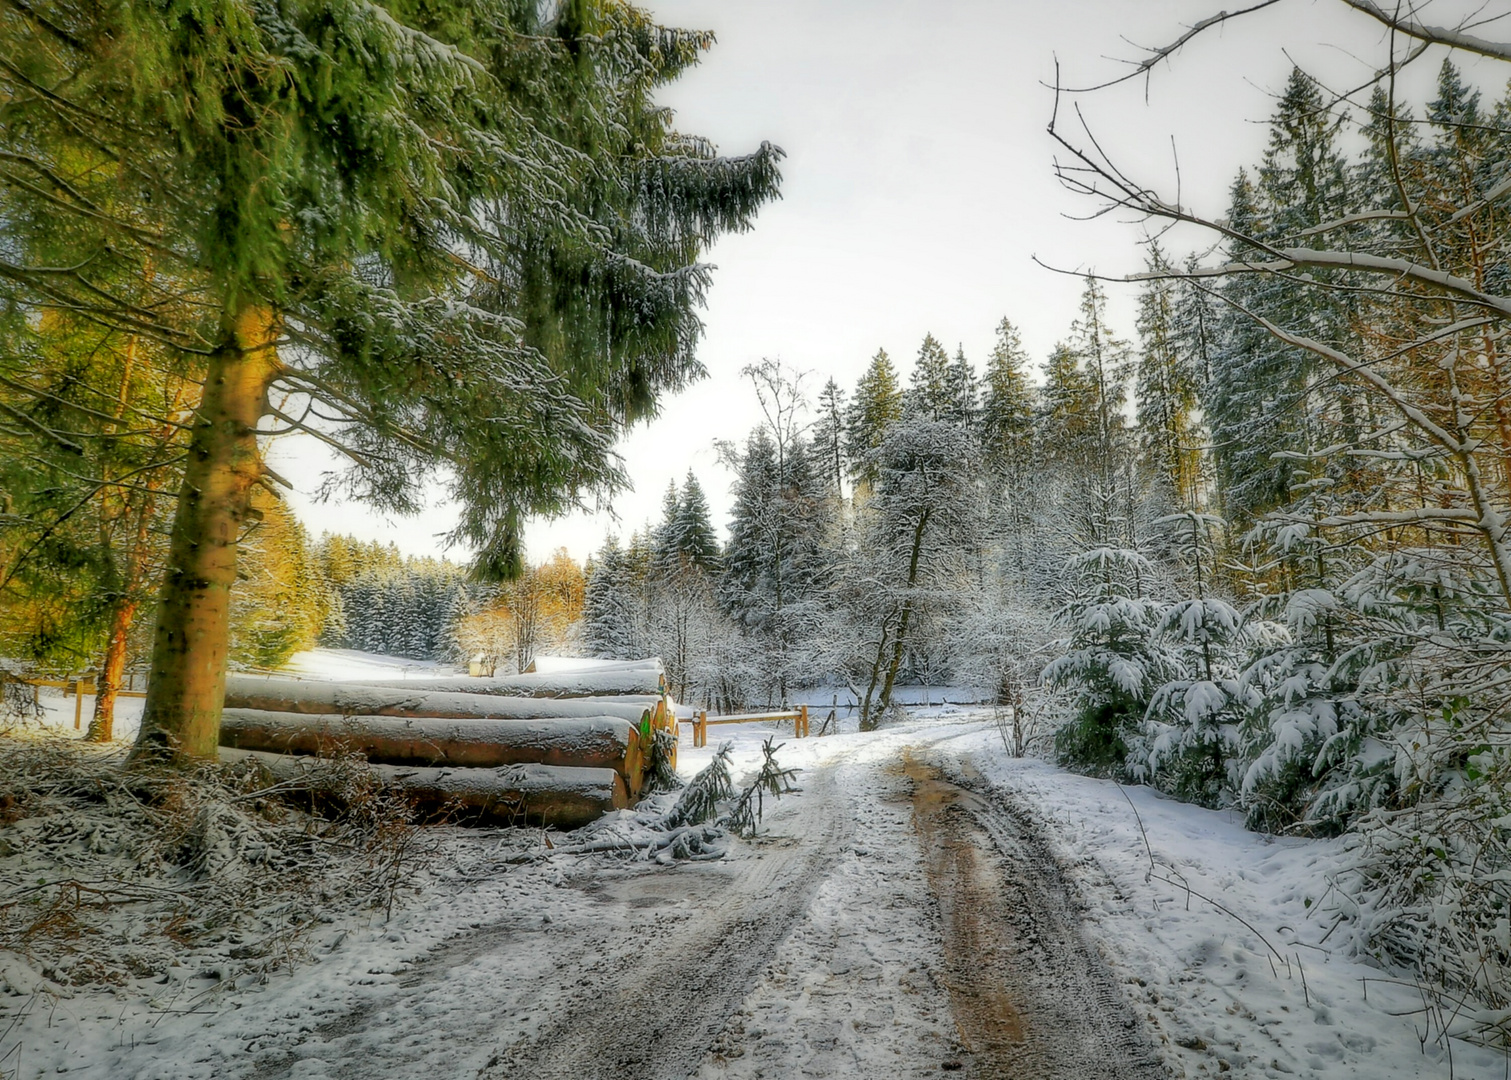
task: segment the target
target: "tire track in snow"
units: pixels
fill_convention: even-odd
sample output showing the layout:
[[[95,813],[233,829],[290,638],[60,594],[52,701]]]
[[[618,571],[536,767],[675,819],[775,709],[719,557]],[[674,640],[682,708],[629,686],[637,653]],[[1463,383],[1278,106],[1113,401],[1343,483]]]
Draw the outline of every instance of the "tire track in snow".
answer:
[[[739,860],[734,875],[720,875],[719,887],[706,897],[708,903],[674,924],[662,923],[629,965],[572,997],[527,1043],[508,1048],[478,1074],[488,1080],[529,1077],[535,1080],[645,1080],[691,1075],[705,1056],[709,1045],[803,912],[844,842],[849,824],[837,803],[830,769],[808,773],[798,809],[808,822],[801,841],[765,840],[757,857]],[[718,869],[694,866],[685,871],[715,874]]]
[[[938,769],[904,750],[903,769],[912,782],[914,814],[930,882],[939,901],[947,984],[964,1053],[966,1076],[983,1078],[1055,1078],[1059,1080],[1151,1080],[1168,1075],[1110,970],[1084,938],[1073,894],[1043,840],[1005,809],[944,778]]]

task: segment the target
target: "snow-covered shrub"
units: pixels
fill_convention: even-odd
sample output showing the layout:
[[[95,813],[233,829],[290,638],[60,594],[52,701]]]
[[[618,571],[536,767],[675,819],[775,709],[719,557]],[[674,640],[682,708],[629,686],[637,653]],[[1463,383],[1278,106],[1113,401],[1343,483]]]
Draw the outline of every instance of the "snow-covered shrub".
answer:
[[[993,703],[1008,751],[1017,757],[1036,750],[1047,727],[1043,722],[1047,713],[1044,688],[1040,676],[1053,632],[1048,613],[1018,596],[1007,597],[996,590],[985,590],[971,597],[960,616],[953,624],[951,651],[954,657],[954,675]]]
[[[1447,1011],[1459,1019],[1460,1033],[1511,1050],[1511,849],[1511,745],[1484,745],[1467,754],[1459,768],[1401,808],[1378,807],[1358,821],[1350,838],[1353,862],[1330,897],[1332,906],[1351,919],[1360,944],[1375,955],[1412,970],[1415,976],[1448,999]]]
[[[1164,605],[1142,592],[1143,583],[1155,577],[1146,557],[1130,550],[1099,548],[1074,557],[1065,564],[1070,598],[1055,616],[1055,623],[1069,632],[1061,644],[1065,653],[1044,668],[1043,678],[1050,686],[1070,694],[1071,719],[1055,733],[1055,750],[1061,763],[1102,773],[1123,775],[1131,738],[1136,738],[1155,688],[1179,674],[1179,670],[1155,639]]]
[[[24,667],[0,661],[0,732],[19,726],[36,724],[41,721],[43,713],[35,688],[25,678],[27,673]]]
[[[1235,765],[1241,749],[1241,721],[1245,695],[1238,678],[1238,651],[1245,637],[1241,616],[1233,606],[1220,599],[1199,597],[1165,605],[1154,631],[1156,641],[1165,651],[1166,662],[1180,674],[1154,691],[1145,715],[1144,729],[1131,744],[1127,765],[1130,777],[1150,782],[1184,800],[1211,807],[1229,804],[1235,778]]]

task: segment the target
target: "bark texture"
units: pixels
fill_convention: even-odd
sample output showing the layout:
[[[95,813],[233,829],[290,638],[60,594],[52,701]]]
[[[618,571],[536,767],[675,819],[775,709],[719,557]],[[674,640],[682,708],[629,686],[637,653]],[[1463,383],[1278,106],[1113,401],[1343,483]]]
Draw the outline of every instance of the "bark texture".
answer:
[[[638,773],[640,754],[638,731],[628,720],[611,717],[572,719],[451,719],[273,713],[228,708],[222,718],[220,741],[222,747],[295,754],[328,755],[341,751],[360,752],[371,763],[435,767],[496,767],[524,763],[614,769],[630,780],[632,771]]]
[[[173,527],[154,639],[148,695],[134,757],[215,759],[229,647],[230,592],[235,582],[238,542],[254,515],[251,505],[252,488],[264,475],[255,430],[268,409],[268,389],[277,370],[275,321],[265,307],[251,306],[239,310],[228,329],[225,342],[209,359]]]
[[[630,805],[623,778],[613,770],[523,764],[494,769],[451,769],[374,765],[366,766],[383,785],[397,789],[425,809],[459,814],[469,820],[503,825],[536,824],[565,829],[577,828],[598,819],[604,814]],[[281,782],[306,781],[318,786],[319,759],[222,748],[222,761],[256,761]]]

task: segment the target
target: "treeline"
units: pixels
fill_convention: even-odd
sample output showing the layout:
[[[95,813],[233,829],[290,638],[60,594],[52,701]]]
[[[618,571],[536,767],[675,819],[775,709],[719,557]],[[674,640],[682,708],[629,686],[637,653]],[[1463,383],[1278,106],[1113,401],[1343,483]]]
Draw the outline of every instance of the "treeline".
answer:
[[[509,583],[478,583],[465,567],[442,558],[403,556],[394,545],[328,534],[314,541],[281,499],[262,491],[253,499],[259,521],[242,539],[239,576],[231,594],[231,663],[237,668],[278,668],[297,652],[319,645],[450,663],[479,659],[486,668],[523,669],[538,652],[573,652],[579,646],[584,570],[563,551]],[[0,656],[64,673],[99,667],[100,660],[118,664],[117,677],[144,664],[151,647],[149,622],[134,617],[151,599],[146,582],[161,571],[163,535],[170,523],[160,519],[165,503],[149,514],[140,540],[131,536],[126,560],[140,559],[139,582],[120,581],[113,551],[100,551],[81,534],[64,531],[46,557],[24,564],[39,586],[34,594],[0,607]],[[40,588],[71,563],[78,568],[77,593]],[[101,505],[90,500],[78,516],[102,524]],[[111,737],[109,709],[92,729],[98,739]],[[34,579],[19,574],[17,584],[24,588]],[[85,587],[102,592],[89,600]]]

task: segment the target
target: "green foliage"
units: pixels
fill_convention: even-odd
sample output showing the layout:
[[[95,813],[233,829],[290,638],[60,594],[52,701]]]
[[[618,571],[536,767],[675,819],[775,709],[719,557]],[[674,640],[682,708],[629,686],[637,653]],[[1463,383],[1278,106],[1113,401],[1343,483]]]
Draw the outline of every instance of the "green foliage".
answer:
[[[798,770],[782,767],[775,757],[775,751],[780,749],[780,744],[773,746],[773,737],[767,737],[762,746],[763,761],[753,780],[740,794],[729,811],[720,819],[720,823],[743,837],[749,838],[755,835],[763,815],[764,799],[768,795],[775,799],[799,790],[792,785]]]
[[[874,482],[869,463],[872,455],[880,446],[890,425],[900,419],[903,413],[903,396],[896,373],[885,350],[878,350],[856,387],[845,415],[845,451],[858,479]]]
[[[730,745],[726,743],[717,750],[708,764],[693,777],[665,818],[665,827],[674,828],[685,825],[701,824],[715,819],[719,812],[719,804],[733,796],[733,783],[729,769]]]

